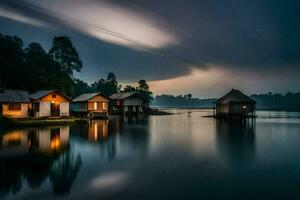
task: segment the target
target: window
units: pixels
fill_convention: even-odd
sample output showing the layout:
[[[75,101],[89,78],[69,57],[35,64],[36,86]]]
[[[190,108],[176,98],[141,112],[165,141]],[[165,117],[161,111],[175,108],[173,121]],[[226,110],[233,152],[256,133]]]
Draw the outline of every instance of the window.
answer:
[[[244,106],[241,107],[244,109],[246,109],[248,107],[244,105]]]
[[[13,104],[9,104],[8,106],[8,110],[19,111],[21,110],[21,104],[19,103],[15,103]]]
[[[119,106],[121,105],[121,101],[119,100],[117,100],[116,105]]]
[[[52,98],[56,98],[56,94],[52,94]]]

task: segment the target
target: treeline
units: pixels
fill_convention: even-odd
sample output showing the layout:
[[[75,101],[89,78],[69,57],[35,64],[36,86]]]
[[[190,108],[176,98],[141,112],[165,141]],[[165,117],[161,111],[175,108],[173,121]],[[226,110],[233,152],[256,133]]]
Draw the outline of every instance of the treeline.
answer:
[[[38,43],[34,42],[25,47],[21,38],[14,36],[4,35],[0,34],[0,89],[22,89],[34,92],[38,90],[53,89],[59,90],[72,97],[78,96],[83,93],[92,92],[100,92],[107,96],[123,91],[137,91],[151,100],[152,94],[146,81],[144,80],[140,80],[137,87],[129,86],[122,87],[118,82],[114,73],[108,73],[107,78],[101,78],[90,85],[79,79],[77,79],[73,76],[74,72],[80,72],[83,66],[77,51],[68,37],[63,36],[54,38],[53,41],[52,46],[48,52]]]
[[[300,111],[300,92],[296,93],[294,93],[288,92],[288,93],[284,95],[280,94],[274,94],[270,93],[266,94],[252,95],[251,96],[257,103],[257,108],[260,109],[270,109],[287,110]]]
[[[212,108],[213,106],[213,102],[217,99],[212,98],[206,99],[193,98],[191,94],[186,94],[188,95],[180,95],[176,96],[170,95],[156,95],[151,105],[154,106],[160,107],[164,107],[191,108]]]
[[[300,93],[293,93],[289,92],[285,95],[279,94],[274,94],[270,93],[266,94],[258,94],[260,95],[255,94],[250,96],[257,102],[256,109],[266,109],[287,110],[300,111]],[[191,94],[186,95],[181,95],[177,96],[169,95],[159,95],[155,97],[152,103],[152,106],[165,107],[200,108],[212,108],[216,99],[216,98],[201,99],[197,98],[192,98]]]

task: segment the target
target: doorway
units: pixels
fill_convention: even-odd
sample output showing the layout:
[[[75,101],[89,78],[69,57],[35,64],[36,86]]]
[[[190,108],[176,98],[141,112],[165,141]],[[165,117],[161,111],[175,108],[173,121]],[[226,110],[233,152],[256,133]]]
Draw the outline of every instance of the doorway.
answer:
[[[51,103],[51,116],[54,117],[59,117],[60,115],[60,105],[57,103]]]

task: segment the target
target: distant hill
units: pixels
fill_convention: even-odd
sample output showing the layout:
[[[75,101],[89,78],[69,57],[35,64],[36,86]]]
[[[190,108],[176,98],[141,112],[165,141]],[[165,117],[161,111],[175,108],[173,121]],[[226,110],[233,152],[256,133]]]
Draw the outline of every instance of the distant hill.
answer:
[[[268,93],[269,94],[258,94],[260,95],[255,94],[250,96],[257,102],[257,109],[268,109],[283,110],[300,111],[300,92],[294,93],[290,92],[284,95]],[[166,107],[189,108],[213,108],[213,103],[217,98],[210,98],[206,99],[194,98],[190,95],[181,95],[177,96],[169,95],[159,95],[153,98],[155,99],[151,102],[151,106],[162,107]]]

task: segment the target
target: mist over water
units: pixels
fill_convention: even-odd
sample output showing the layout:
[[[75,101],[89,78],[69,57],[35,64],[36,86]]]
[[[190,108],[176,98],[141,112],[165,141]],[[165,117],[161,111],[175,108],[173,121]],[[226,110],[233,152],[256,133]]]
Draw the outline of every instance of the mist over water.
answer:
[[[113,116],[106,120],[95,120],[88,123],[69,126],[33,127],[13,129],[6,129],[0,128],[0,192],[1,198],[31,199],[36,198],[50,199],[56,197],[62,197],[68,199],[92,198],[117,199],[175,199],[216,198],[251,199],[259,197],[265,199],[299,198],[300,173],[298,169],[300,164],[299,149],[300,134],[300,112],[257,111],[258,118],[254,120],[242,121],[218,121],[214,119],[201,117],[211,113],[211,110],[192,110],[174,109],[169,111],[175,115],[140,117],[125,117]]]

